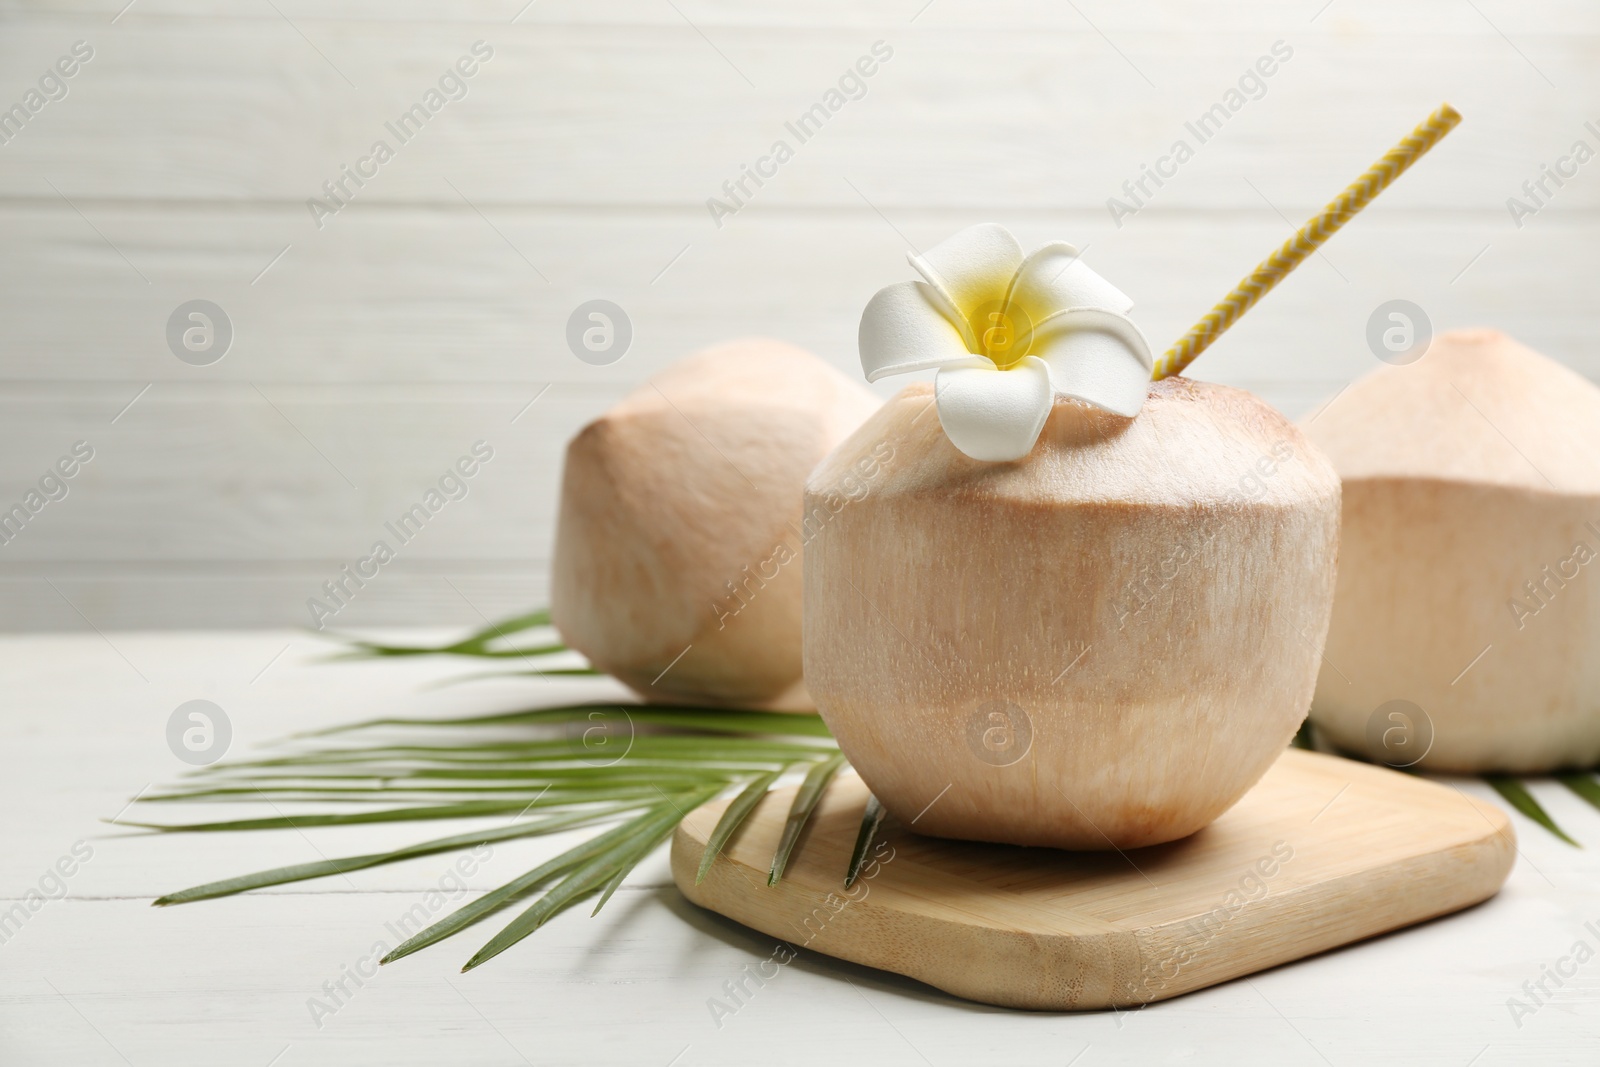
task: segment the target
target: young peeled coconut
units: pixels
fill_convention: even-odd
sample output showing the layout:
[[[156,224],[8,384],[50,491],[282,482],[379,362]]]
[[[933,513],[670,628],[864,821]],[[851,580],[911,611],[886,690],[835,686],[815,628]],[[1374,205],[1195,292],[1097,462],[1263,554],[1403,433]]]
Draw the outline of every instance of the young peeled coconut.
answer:
[[[836,450],[806,483],[808,514],[866,469],[882,468],[868,493],[821,524],[806,557],[805,669],[811,695],[854,767],[890,812],[922,834],[1076,849],[1130,848],[1174,840],[1204,827],[1239,799],[1276,759],[1306,715],[1333,596],[1340,485],[1331,466],[1287,419],[1247,392],[1178,378],[1152,384],[1150,351],[1125,316],[1128,300],[1078,262],[1069,245],[1049,245],[1027,258],[1001,227],[973,227],[912,262],[924,279],[885,289],[869,304],[862,323],[862,358],[869,377],[938,364],[935,386],[913,385],[891,400]]]
[[[1440,334],[1416,364],[1378,368],[1306,421],[1305,431],[1329,455],[1343,480],[1343,545],[1331,628],[1312,718],[1335,744],[1382,761],[1445,771],[1534,773],[1600,761],[1600,474],[1600,388],[1495,330],[1468,330]]]
[[[567,447],[554,555],[551,609],[553,623],[569,646],[652,702],[782,708],[810,706],[801,679],[801,491],[808,471],[878,406],[873,394],[805,350],[774,340],[746,338],[707,349],[668,368],[583,429]]]

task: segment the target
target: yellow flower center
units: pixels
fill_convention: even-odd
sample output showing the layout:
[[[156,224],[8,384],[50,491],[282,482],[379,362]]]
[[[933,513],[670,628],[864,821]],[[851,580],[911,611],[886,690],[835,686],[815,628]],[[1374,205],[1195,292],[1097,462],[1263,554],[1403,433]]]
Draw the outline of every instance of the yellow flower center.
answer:
[[[974,337],[978,350],[975,354],[986,356],[1001,370],[1009,369],[1019,364],[1028,353],[1032,338],[1032,323],[1025,310],[1014,302],[990,301],[968,316],[968,323]]]

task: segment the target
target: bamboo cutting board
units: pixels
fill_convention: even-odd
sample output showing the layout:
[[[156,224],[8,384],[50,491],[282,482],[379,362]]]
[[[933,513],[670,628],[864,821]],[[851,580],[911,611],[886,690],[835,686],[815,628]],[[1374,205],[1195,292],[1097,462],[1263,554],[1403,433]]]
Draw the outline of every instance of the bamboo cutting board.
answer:
[[[847,891],[842,880],[867,798],[866,786],[853,774],[836,779],[821,802],[777,887],[767,887],[767,873],[794,790],[775,791],[761,802],[698,887],[693,882],[706,842],[727,800],[708,803],[681,822],[672,844],[674,878],[689,900],[798,947],[901,973],[962,997],[1008,1007],[1059,1010],[1135,1005],[1178,995],[1464,908],[1493,896],[1507,877],[1515,856],[1515,835],[1503,810],[1443,785],[1368,764],[1290,749],[1240,802],[1209,827],[1179,842],[1127,852],[1081,853],[960,842],[915,835],[888,817],[859,880]]]

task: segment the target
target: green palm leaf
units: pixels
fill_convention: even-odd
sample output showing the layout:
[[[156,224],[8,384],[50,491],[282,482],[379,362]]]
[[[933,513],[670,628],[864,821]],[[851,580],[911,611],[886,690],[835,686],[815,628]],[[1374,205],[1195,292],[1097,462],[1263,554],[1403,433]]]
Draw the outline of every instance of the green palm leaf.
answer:
[[[1488,776],[1485,781],[1519,812],[1531,819],[1562,840],[1575,847],[1582,847],[1558,826],[1523,783],[1510,776]]]
[[[1590,773],[1557,775],[1558,780],[1572,792],[1596,808],[1600,808],[1600,782]]]
[[[503,952],[579,901],[598,895],[597,914],[639,862],[659,846],[688,812],[725,791],[737,790],[711,834],[696,878],[700,881],[764,796],[788,773],[804,769],[769,870],[768,885],[778,884],[825,790],[847,762],[819,715],[676,705],[637,705],[612,701],[529,708],[461,718],[373,718],[291,738],[274,754],[196,769],[167,791],[138,798],[140,803],[269,803],[272,816],[172,823],[120,820],[116,823],[169,834],[296,829],[452,819],[511,817],[510,823],[417,842],[401,848],[275,868],[194,886],[156,899],[163,906],[211,899],[502,841],[607,824],[591,837],[458,909],[396,947],[381,962],[390,963],[439,942],[543,889],[542,894],[466,962],[469,970]],[[569,649],[528,632],[549,626],[548,612],[536,611],[485,626],[457,641],[433,646],[386,644],[353,640],[341,658],[449,656],[526,660],[533,668],[465,677],[596,673],[586,667],[541,667]],[[1514,808],[1563,840],[1575,845],[1520,781],[1507,775],[1487,780]],[[847,888],[860,876],[886,812],[870,794],[844,880]],[[1558,776],[1568,789],[1600,809],[1600,781],[1588,773]],[[1295,742],[1309,748],[1314,740],[1307,722]],[[278,804],[315,806],[316,810],[285,813]],[[534,642],[518,646],[512,639],[521,633]]]
[[[846,759],[841,752],[811,767],[796,793],[780,841],[769,871],[768,886],[776,885],[781,878],[802,830],[811,816],[828,784],[844,765]]]
[[[707,841],[695,880],[696,886],[703,882],[724,846],[782,774],[783,767],[761,775],[749,782],[741,793],[727,806]]]
[[[610,818],[627,809],[613,807],[571,814],[430,840],[388,852],[339,858],[277,868],[205,884],[163,896],[152,902],[156,906],[166,906],[230,895],[254,889],[334,875],[442,852],[471,848],[477,845],[522,837],[543,835],[577,827]]]
[[[463,972],[475,968],[520,941],[561,911],[600,888],[625,866],[630,868],[671,832],[686,811],[713,797],[718,790],[710,789],[688,797],[687,810],[673,803],[668,811],[659,811],[641,822],[639,828],[612,847],[600,853],[570,872],[554,887],[520,915],[474,955],[463,967]]]
[[[879,828],[885,816],[885,810],[876,796],[869,793],[868,799],[845,877],[844,885],[847,889],[852,886],[859,874]]]
[[[677,809],[669,799],[648,808],[635,818],[589,840],[540,865],[457,910],[390,951],[380,962],[386,964],[429,946],[475,923],[571,868],[599,856],[636,837],[663,816]]]
[[[604,790],[586,790],[584,796],[576,800],[564,794],[524,799],[462,801],[458,803],[389,809],[375,812],[322,813],[188,824],[155,824],[120,819],[113,824],[177,833],[186,832],[226,832],[246,830],[293,829],[374,823],[466,818],[506,814],[519,815],[534,807],[547,807],[619,799],[644,798],[646,790]]]
[[[706,707],[627,704],[613,701],[530,708],[462,718],[405,719],[382,717],[290,738],[270,754],[195,769],[168,790],[138,798],[138,804],[263,803],[274,809],[257,817],[161,821],[120,817],[115,823],[163,833],[206,833],[317,828],[398,822],[509,817],[510,823],[416,842],[405,847],[263,870],[194,886],[157,898],[159,906],[196,902],[502,841],[597,825],[595,835],[458,909],[396,947],[382,962],[392,962],[461,931],[520,899],[541,893],[526,910],[470,959],[468,970],[494,957],[579,900],[598,895],[597,913],[638,863],[655,850],[687,813],[726,790],[738,790],[715,831],[708,858],[714,859],[762,797],[790,770],[807,770],[772,867],[780,875],[822,790],[845,762],[819,715]],[[355,642],[355,656],[463,655],[502,658],[563,652],[558,645],[507,648],[509,636],[549,624],[545,613],[536,612],[484,628],[457,642],[431,647]]]
[[[390,645],[346,638],[352,650],[337,658],[361,658],[429,655],[506,656],[540,655],[567,651],[565,646],[557,643],[535,648],[504,650],[493,650],[489,647],[493,642],[502,641],[514,634],[551,625],[549,610],[541,609],[526,614],[494,622],[456,642],[433,646]]]

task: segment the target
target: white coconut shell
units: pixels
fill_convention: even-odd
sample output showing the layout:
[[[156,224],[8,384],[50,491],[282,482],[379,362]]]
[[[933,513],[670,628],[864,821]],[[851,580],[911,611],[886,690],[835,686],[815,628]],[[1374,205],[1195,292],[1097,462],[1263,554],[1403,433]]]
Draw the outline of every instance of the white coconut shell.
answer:
[[[1203,828],[1242,796],[1280,754],[1308,711],[1331,605],[1338,534],[1338,480],[1331,466],[1287,419],[1247,392],[1175,377],[1152,385],[1142,412],[1133,420],[1058,400],[1032,453],[1017,463],[982,463],[958,453],[941,430],[928,385],[914,385],[895,397],[834,452],[807,482],[808,510],[823,510],[873,463],[883,466],[867,493],[822,524],[806,550],[806,681],[827,723],[870,788],[902,822],[931,835],[1078,849],[1129,848],[1173,840]]]
[[[1332,626],[1314,705],[1314,721],[1337,745],[1378,759],[1445,771],[1539,772],[1565,766],[1591,766],[1600,760],[1600,387],[1494,330],[1441,333],[1416,364],[1379,367],[1306,419],[1305,432],[1326,451],[1343,478],[1343,545]],[[1378,710],[1398,699],[1421,710],[1392,719]]]
[[[715,346],[674,364],[583,429],[567,447],[554,555],[551,618],[567,644],[653,702],[793,708],[810,705],[801,681],[801,493],[806,474],[879,404],[871,392],[808,352],[773,339],[742,339]]]

